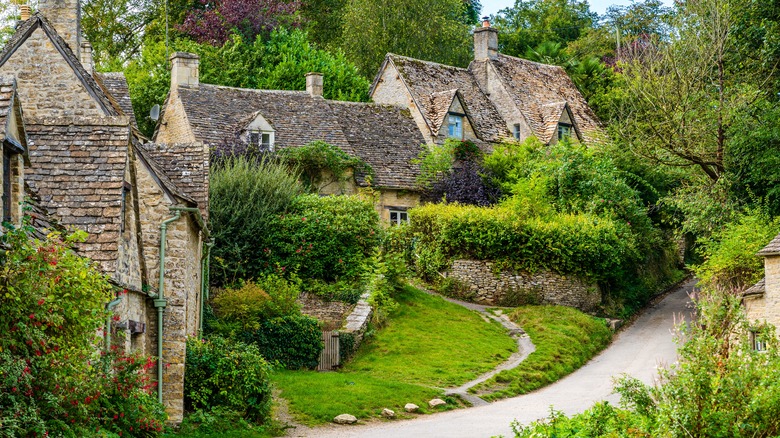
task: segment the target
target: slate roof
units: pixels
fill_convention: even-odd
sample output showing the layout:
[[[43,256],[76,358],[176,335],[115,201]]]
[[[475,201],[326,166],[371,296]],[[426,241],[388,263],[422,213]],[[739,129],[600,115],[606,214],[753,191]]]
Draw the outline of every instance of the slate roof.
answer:
[[[757,253],[757,255],[762,256],[769,256],[780,255],[780,234],[778,234],[772,241]]]
[[[15,81],[13,77],[9,76],[0,76],[0,143],[5,140],[8,119],[12,110],[14,96],[15,94]]]
[[[121,198],[127,154],[130,141],[130,131],[126,116],[100,119],[86,118],[27,119],[26,127],[30,141],[29,152],[31,166],[26,169],[26,179],[30,187],[39,198],[42,207],[60,219],[62,225],[76,227],[89,233],[88,241],[75,245],[79,253],[97,262],[105,273],[115,273],[121,220]]]
[[[575,125],[586,141],[594,139],[601,130],[599,121],[568,75],[562,67],[544,64],[500,54],[496,58],[488,61],[498,74],[514,103],[524,116],[535,134],[542,142],[549,143],[554,132],[550,127],[553,122],[557,125],[558,119],[551,121],[552,114],[563,101],[568,105],[574,118]]]
[[[123,114],[128,116],[131,124],[137,127],[137,122],[135,116],[130,97],[129,88],[124,73],[118,72],[110,73],[96,73],[97,82],[102,85],[108,96],[112,97],[121,110]]]
[[[748,296],[754,296],[763,295],[765,292],[765,278],[762,278],[759,282],[754,285],[743,292],[742,295],[743,297]]]
[[[454,100],[458,94],[458,89],[453,89],[440,92],[432,93],[428,98],[423,100],[423,105],[426,109],[426,112],[431,115],[431,127],[434,135],[438,135],[442,125]]]
[[[419,165],[412,163],[420,154],[424,140],[409,112],[395,107],[364,103],[328,101],[330,107],[338,118],[340,125],[356,156],[362,159],[372,167],[375,173],[375,179],[371,184],[377,187],[414,190],[416,177],[419,173]]]
[[[456,89],[463,95],[466,114],[473,125],[480,139],[491,142],[497,142],[512,135],[507,129],[506,124],[493,104],[482,90],[469,70],[461,68],[415,59],[393,54],[388,54],[384,63],[391,62],[399,72],[426,120],[432,132],[438,132],[433,121],[440,116],[439,106],[433,104],[437,99],[437,94]]]
[[[179,196],[185,196],[198,204],[204,217],[208,217],[208,191],[209,155],[207,147],[202,144],[162,144],[146,143],[141,146],[144,153],[156,163],[177,189],[183,191]]]
[[[321,97],[313,98],[305,91],[255,90],[201,84],[197,87],[179,86],[178,92],[196,140],[212,146],[217,146],[235,138],[237,123],[245,126],[255,113],[259,112],[275,129],[275,144],[281,147],[301,146],[316,140],[322,140],[330,144],[340,147],[349,153],[349,145],[326,101]]]

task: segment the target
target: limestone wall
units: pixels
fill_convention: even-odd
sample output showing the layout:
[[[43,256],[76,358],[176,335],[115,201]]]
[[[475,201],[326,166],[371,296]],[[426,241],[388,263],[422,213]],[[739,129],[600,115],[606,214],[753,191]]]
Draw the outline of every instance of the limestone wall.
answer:
[[[369,293],[364,293],[348,317],[346,323],[341,331],[339,332],[351,334],[354,338],[354,349],[357,349],[361,342],[366,331],[373,312],[372,308],[368,303]]]
[[[168,144],[181,143],[193,143],[196,141],[182,104],[175,89],[172,89],[167,102],[165,104],[163,117],[154,138],[155,143],[164,143]]]
[[[298,300],[302,307],[301,310],[303,314],[313,317],[321,322],[325,331],[335,330],[342,326],[346,317],[353,309],[355,305],[337,301],[326,301],[313,294],[302,293]]]
[[[493,262],[476,260],[456,260],[447,274],[448,277],[459,281],[469,288],[475,302],[490,305],[517,305],[516,301],[537,302],[541,304],[553,304],[574,307],[584,311],[593,310],[600,303],[601,295],[598,285],[594,283],[589,283],[575,276],[568,276],[546,271],[534,273],[522,272],[494,272]]]
[[[370,98],[376,103],[382,105],[391,105],[409,109],[414,120],[423,136],[425,143],[433,143],[434,139],[428,126],[420,110],[416,105],[405,85],[404,85],[396,68],[390,62],[380,78]]]
[[[763,298],[763,317],[768,323],[772,324],[776,327],[780,327],[780,256],[767,256],[765,259],[765,292]]]
[[[389,189],[380,189],[380,196],[376,208],[379,213],[381,221],[386,224],[389,223],[389,210],[393,208],[410,209],[419,205],[420,201],[420,193],[403,190]]]

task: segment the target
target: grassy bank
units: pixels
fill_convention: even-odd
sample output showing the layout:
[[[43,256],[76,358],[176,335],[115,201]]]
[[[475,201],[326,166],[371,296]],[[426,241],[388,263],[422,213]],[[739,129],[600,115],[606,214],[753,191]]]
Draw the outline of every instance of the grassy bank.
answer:
[[[485,382],[475,387],[470,391],[489,401],[524,394],[556,381],[579,368],[609,344],[612,334],[603,319],[589,316],[573,308],[558,306],[523,306],[515,310],[508,316],[528,333],[536,347],[535,351],[515,369],[503,371]]]

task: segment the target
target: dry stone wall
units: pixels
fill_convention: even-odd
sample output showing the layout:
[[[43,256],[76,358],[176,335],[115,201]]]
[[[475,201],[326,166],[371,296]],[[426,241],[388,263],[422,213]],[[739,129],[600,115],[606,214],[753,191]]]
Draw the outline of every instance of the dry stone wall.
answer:
[[[593,310],[600,303],[601,293],[597,284],[587,282],[578,277],[545,271],[535,273],[502,271],[496,272],[493,262],[477,260],[455,260],[447,276],[460,282],[466,287],[470,289],[469,294],[476,303],[491,305],[516,305],[520,302],[537,302],[541,304],[553,304],[574,307],[584,311]]]

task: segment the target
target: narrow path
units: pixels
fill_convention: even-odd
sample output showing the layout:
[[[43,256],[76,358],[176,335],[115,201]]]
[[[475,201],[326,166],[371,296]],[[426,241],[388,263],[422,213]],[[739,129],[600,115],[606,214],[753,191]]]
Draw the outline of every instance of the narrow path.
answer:
[[[499,436],[512,437],[510,424],[514,419],[523,424],[548,416],[551,407],[570,415],[583,411],[598,401],[605,400],[616,404],[620,399],[613,391],[613,380],[625,373],[649,384],[654,383],[657,376],[657,368],[676,362],[677,352],[673,337],[674,325],[690,317],[689,295],[695,284],[695,279],[687,282],[646,310],[630,325],[617,335],[610,346],[583,367],[558,382],[531,393],[481,406],[423,416],[410,420],[375,422],[354,426],[324,426],[298,436],[305,436],[321,438],[388,438],[421,437],[473,438]]]

